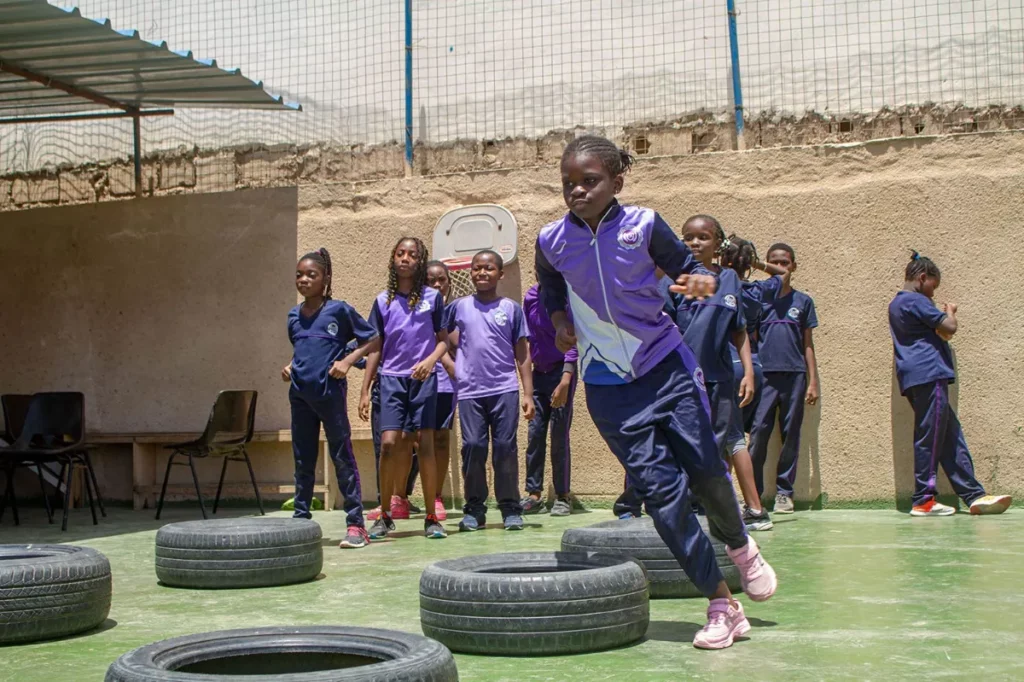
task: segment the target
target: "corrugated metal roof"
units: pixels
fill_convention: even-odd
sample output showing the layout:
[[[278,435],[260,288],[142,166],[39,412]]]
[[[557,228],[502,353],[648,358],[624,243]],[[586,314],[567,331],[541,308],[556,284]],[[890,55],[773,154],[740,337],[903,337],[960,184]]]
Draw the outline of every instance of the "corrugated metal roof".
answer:
[[[44,0],[0,0],[0,117],[32,116],[103,110],[115,103],[122,108],[176,107],[301,110],[300,106],[289,103],[264,91],[262,82],[254,82],[244,77],[239,69],[230,71],[218,68],[215,60],[196,60],[190,51],[171,51],[166,43],[143,40],[135,30],[114,30],[107,19],[96,20],[82,17],[77,8],[68,10],[50,5]]]

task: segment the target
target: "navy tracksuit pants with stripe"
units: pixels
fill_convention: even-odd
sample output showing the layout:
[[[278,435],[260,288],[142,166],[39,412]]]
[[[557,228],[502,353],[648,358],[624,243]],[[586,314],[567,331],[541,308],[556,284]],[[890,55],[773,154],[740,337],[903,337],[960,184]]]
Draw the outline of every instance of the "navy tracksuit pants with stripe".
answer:
[[[915,485],[912,504],[920,505],[937,496],[937,469],[941,466],[956,493],[968,506],[975,500],[985,495],[985,491],[975,477],[973,462],[956,413],[948,401],[948,379],[908,388],[905,394],[913,408],[915,416],[914,443]]]
[[[533,400],[536,412],[534,419],[529,423],[526,457],[527,476],[525,489],[529,493],[543,493],[545,463],[549,430],[551,438],[551,461],[553,482],[556,496],[563,497],[569,494],[571,463],[569,438],[573,414],[573,402],[577,380],[574,374],[570,387],[566,404],[560,408],[551,408],[551,395],[562,379],[563,371],[561,365],[548,372],[533,372],[534,387]]]
[[[658,532],[693,583],[707,596],[713,595],[722,577],[711,542],[702,530],[691,505],[690,492],[706,507],[710,532],[735,550],[747,546],[747,536],[731,480],[714,435],[705,387],[695,374],[698,368],[692,352],[684,345],[672,352],[649,372],[630,383],[613,385],[588,384],[586,388],[587,406],[600,433],[626,470],[628,478],[645,504]]]

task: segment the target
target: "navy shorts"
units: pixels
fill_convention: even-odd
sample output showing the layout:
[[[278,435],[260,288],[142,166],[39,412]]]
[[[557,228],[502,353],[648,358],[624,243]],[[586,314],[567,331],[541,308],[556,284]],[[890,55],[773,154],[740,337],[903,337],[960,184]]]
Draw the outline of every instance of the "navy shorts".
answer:
[[[382,432],[389,431],[413,432],[425,429],[434,429],[436,422],[437,394],[436,376],[432,373],[425,381],[418,381],[408,377],[398,377],[381,374],[380,379],[381,411],[380,416],[380,428]]]
[[[447,392],[438,392],[436,402],[436,411],[435,430],[452,430],[456,405],[455,394]]]

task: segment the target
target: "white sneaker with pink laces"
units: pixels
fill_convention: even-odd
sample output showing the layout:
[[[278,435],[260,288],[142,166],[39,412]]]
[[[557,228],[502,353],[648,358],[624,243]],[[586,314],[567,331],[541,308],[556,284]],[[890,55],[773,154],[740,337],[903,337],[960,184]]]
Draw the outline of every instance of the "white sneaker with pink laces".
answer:
[[[736,638],[745,635],[750,631],[751,627],[744,614],[742,606],[738,601],[722,598],[711,600],[707,612],[708,623],[693,638],[693,647],[704,649],[722,649],[731,646]]]
[[[775,592],[777,588],[777,578],[773,569],[761,556],[758,546],[751,536],[747,536],[748,543],[745,547],[738,549],[726,548],[728,554],[739,570],[741,582],[744,591],[752,601],[758,602],[767,601]]]

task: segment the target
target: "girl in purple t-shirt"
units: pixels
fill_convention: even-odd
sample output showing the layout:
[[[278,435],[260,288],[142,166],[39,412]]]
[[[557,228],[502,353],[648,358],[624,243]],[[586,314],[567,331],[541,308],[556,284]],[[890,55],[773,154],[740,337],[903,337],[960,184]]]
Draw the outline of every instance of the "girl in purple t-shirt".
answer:
[[[421,482],[426,501],[434,500],[438,494],[437,475],[434,448],[437,390],[436,364],[447,351],[447,331],[442,327],[443,303],[440,293],[426,285],[428,254],[423,242],[416,238],[405,237],[399,240],[393,249],[390,261],[388,286],[374,301],[369,320],[381,338],[380,350],[368,356],[359,408],[360,416],[364,421],[369,418],[370,385],[380,365],[381,425],[381,452],[380,465],[381,513],[369,532],[370,539],[382,539],[395,528],[391,515],[392,494],[399,484],[404,492],[406,476],[410,468],[413,444],[418,444]],[[425,535],[429,538],[445,538],[446,532],[429,506],[425,522]]]

